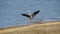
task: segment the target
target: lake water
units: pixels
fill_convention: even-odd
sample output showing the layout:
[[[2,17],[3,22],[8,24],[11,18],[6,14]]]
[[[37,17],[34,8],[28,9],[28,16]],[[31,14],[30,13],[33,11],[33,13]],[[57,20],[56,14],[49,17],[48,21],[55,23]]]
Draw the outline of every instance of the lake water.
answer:
[[[60,0],[0,0],[0,28],[3,27],[15,26],[19,25],[32,24],[32,22],[37,21],[42,21],[46,22],[49,21],[60,20]],[[22,13],[31,14],[36,11],[39,10],[40,10],[40,13],[39,13],[31,20],[28,18],[21,15]]]

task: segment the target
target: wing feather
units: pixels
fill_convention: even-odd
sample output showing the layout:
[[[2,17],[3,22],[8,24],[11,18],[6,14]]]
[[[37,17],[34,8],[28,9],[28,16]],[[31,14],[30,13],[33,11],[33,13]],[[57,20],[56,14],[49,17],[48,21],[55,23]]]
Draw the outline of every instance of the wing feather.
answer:
[[[25,14],[21,14],[22,16],[26,16],[26,17],[30,18],[30,15]]]
[[[39,13],[41,11],[39,10],[35,12],[31,15],[33,17]]]

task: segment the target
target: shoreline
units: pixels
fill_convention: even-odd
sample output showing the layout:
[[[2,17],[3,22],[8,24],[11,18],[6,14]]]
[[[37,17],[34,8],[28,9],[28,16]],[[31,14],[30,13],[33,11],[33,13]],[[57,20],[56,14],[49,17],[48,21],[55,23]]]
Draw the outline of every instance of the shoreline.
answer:
[[[40,33],[45,34],[57,34],[58,33],[59,34],[60,32],[60,22],[51,22],[47,23],[41,24],[36,24],[30,25],[19,27],[20,26],[16,27],[11,27],[1,30],[0,29],[0,34],[31,34],[29,33],[34,34],[42,34]]]

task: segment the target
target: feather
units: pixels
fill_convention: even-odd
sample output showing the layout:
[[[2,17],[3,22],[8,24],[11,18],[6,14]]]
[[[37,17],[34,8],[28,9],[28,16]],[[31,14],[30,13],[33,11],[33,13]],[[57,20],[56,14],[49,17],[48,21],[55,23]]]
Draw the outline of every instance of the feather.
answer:
[[[30,15],[26,14],[20,14],[26,17],[30,18]]]
[[[33,17],[37,15],[40,11],[38,10],[39,11],[35,11],[31,16]]]

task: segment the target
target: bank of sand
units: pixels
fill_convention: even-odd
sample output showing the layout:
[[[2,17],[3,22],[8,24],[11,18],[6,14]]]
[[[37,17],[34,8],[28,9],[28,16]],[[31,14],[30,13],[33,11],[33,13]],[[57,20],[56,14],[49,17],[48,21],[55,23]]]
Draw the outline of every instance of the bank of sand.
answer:
[[[60,22],[46,22],[48,23],[40,24],[36,24],[25,26],[23,26],[21,27],[22,26],[18,27],[20,26],[16,27],[13,27],[0,29],[0,34],[60,34]]]

